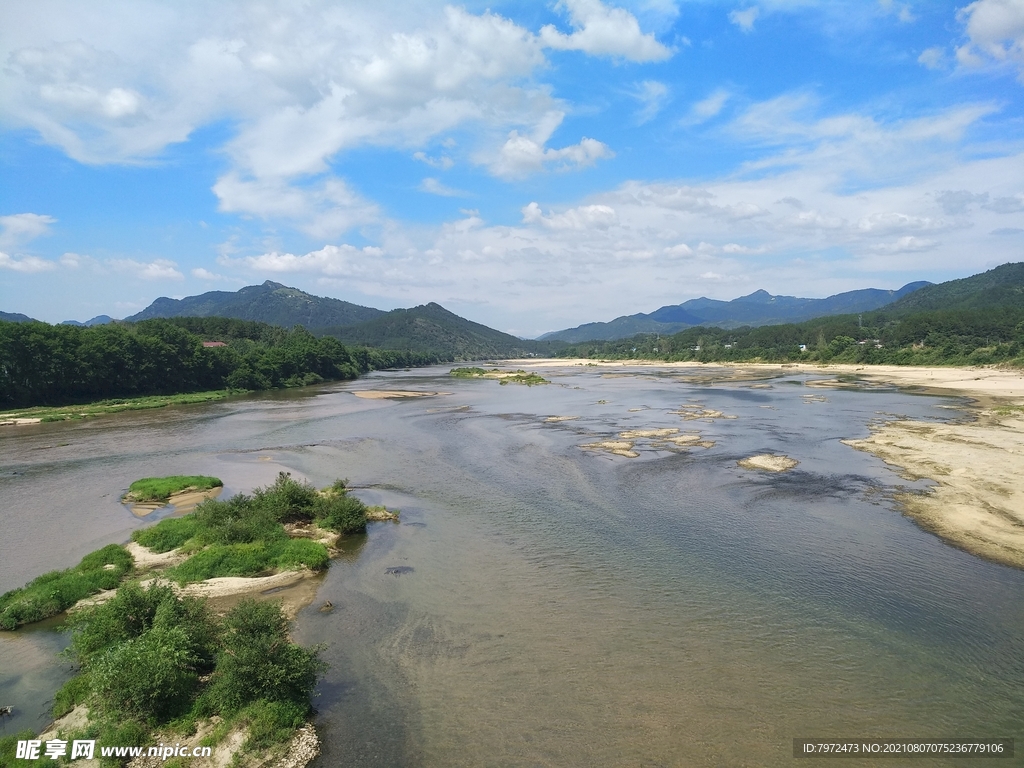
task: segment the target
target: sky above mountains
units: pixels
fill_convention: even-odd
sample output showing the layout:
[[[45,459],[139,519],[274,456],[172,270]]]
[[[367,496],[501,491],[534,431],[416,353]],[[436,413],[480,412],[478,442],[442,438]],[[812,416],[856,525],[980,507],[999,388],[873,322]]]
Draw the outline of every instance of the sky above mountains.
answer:
[[[62,2],[5,0],[0,12],[0,309],[52,321],[134,313],[161,295],[177,297],[271,280],[381,309],[435,301],[468,318],[524,337],[702,297],[728,299],[762,288],[778,294],[818,297],[863,287],[896,288],[919,278],[939,283],[1024,257],[1024,0],[828,0],[561,2],[550,3],[254,2]]]

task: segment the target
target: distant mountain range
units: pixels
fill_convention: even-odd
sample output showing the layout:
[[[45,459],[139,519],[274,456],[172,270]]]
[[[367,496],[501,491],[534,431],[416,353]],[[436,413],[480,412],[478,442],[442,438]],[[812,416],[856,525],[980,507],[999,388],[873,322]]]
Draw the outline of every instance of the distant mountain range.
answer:
[[[609,322],[597,322],[541,335],[540,340],[574,342],[627,338],[640,333],[656,333],[670,335],[689,327],[701,325],[729,328],[799,322],[818,317],[871,311],[887,305],[932,284],[924,280],[906,284],[900,290],[863,289],[838,294],[822,299],[814,299],[772,295],[762,289],[730,301],[701,298],[689,300],[680,304],[664,306],[648,314],[641,313],[617,318]]]
[[[418,352],[449,360],[507,357],[550,353],[562,344],[523,340],[460,317],[435,303],[387,312],[331,298],[321,297],[271,281],[259,285],[245,287],[236,292],[215,291],[178,300],[160,297],[144,310],[126,319],[130,321],[178,317],[226,317],[290,327],[300,324],[318,336],[332,336],[347,344]]]
[[[465,319],[433,303],[407,309],[397,309],[366,322],[356,325],[318,329],[318,333],[332,336],[347,344],[402,350],[431,352],[459,359],[499,357],[512,357],[549,352],[556,345],[522,339]]]
[[[287,327],[302,325],[308,329],[336,326],[346,326],[368,321],[385,314],[382,310],[358,305],[337,299],[316,296],[269,280],[260,285],[243,287],[236,292],[214,291],[178,300],[164,297],[156,299],[150,306],[125,320],[136,321],[148,319],[192,316],[197,317],[217,316],[256,321]]]
[[[62,321],[61,325],[73,325],[83,327],[89,327],[97,325],[105,325],[116,320],[108,315],[99,315],[84,322],[69,320]]]
[[[886,312],[903,315],[921,311],[944,310],[966,311],[975,310],[989,311],[1007,309],[1024,309],[1024,262],[1004,264],[985,272],[970,277],[937,284],[930,284],[919,290],[904,296],[892,304],[884,307]]]
[[[11,313],[0,311],[0,321],[13,322],[36,322],[35,319],[20,313]]]

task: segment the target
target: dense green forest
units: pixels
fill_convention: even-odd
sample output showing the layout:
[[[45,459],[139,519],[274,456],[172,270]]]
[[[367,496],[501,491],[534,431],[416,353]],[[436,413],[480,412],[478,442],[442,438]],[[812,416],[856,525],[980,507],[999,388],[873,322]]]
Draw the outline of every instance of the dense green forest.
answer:
[[[157,394],[183,393],[222,389],[259,390],[354,378],[368,370],[430,364],[437,360],[430,354],[350,347],[331,337],[317,338],[300,326],[287,329],[259,322],[217,318],[187,317],[85,327],[34,322],[22,323],[0,322],[0,408],[61,404]],[[224,342],[224,346],[203,346],[210,341]]]

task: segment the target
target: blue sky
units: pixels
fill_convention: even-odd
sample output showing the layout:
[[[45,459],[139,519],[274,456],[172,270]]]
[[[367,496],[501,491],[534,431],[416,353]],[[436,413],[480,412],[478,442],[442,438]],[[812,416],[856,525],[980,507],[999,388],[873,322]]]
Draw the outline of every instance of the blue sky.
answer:
[[[1024,236],[1024,0],[924,1],[706,0],[564,0],[555,3],[251,2],[61,2],[6,0],[0,13],[0,309],[50,321],[133,314],[161,295],[178,297],[272,280],[383,309],[435,301],[473,320],[525,336],[707,296],[728,299],[757,290],[816,297],[863,287],[896,288],[914,279],[946,280],[1022,259]]]

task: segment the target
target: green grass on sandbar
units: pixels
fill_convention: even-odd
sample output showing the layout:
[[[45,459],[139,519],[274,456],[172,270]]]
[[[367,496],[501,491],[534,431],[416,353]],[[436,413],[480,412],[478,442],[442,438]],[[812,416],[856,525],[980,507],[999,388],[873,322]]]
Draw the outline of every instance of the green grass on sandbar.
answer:
[[[209,476],[183,476],[179,475],[155,478],[143,478],[132,483],[124,500],[137,502],[160,501],[167,501],[172,494],[189,489],[203,491],[223,486],[222,480]]]
[[[60,571],[53,571],[37,578],[24,587],[10,591],[0,596],[0,629],[11,630],[21,625],[38,621],[56,615],[70,607],[80,600],[101,590],[116,588],[133,564],[133,558],[122,546],[111,544],[86,556],[76,567]]]

